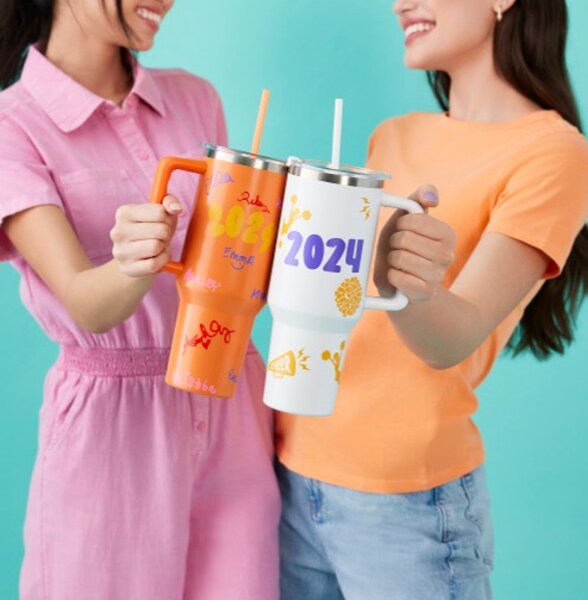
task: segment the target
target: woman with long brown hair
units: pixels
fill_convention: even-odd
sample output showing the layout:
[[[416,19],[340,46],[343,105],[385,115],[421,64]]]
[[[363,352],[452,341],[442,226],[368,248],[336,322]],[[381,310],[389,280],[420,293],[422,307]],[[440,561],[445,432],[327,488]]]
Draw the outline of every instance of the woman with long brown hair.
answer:
[[[475,391],[507,344],[517,353],[529,349],[540,358],[562,351],[572,341],[574,320],[588,289],[588,259],[586,219],[588,215],[588,145],[583,136],[564,61],[568,14],[563,0],[396,0],[394,10],[405,35],[405,63],[409,68],[425,70],[443,110],[441,114],[415,113],[383,122],[375,131],[369,143],[368,167],[394,174],[387,191],[410,195],[429,211],[427,215],[382,215],[373,286],[384,296],[399,288],[411,299],[408,309],[387,315],[367,311],[352,333],[334,415],[322,420],[280,414],[277,421],[278,471],[284,504],[281,527],[282,599],[305,598],[360,600],[486,600],[491,597],[490,575],[493,563],[493,537],[482,440],[472,418],[478,406]]]

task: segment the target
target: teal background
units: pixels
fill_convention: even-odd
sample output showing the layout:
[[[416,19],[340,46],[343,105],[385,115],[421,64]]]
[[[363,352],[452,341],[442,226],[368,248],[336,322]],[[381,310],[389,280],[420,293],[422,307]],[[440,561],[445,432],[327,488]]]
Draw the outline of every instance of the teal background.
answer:
[[[270,88],[273,92],[262,149],[268,155],[328,158],[334,97],[346,99],[342,159],[349,163],[363,164],[368,135],[383,118],[418,109],[435,109],[422,73],[409,72],[402,64],[402,36],[390,12],[389,0],[266,0],[198,2],[179,0],[167,19],[154,50],[142,58],[149,66],[180,66],[212,80],[224,99],[232,147],[249,148],[261,88]],[[587,552],[588,445],[584,431],[588,416],[588,394],[585,383],[588,360],[588,311],[585,306],[579,322],[578,341],[566,356],[541,364],[530,358],[501,358],[490,378],[480,389],[480,410],[477,421],[485,437],[497,539],[497,557],[494,581],[497,600],[577,600],[588,597]],[[0,599],[16,600],[18,572],[22,556],[21,535],[29,480],[36,450],[37,418],[45,372],[56,356],[56,350],[20,305],[17,274],[7,265],[0,265],[0,384],[2,407],[0,422]],[[584,30],[588,23],[588,6],[584,0],[570,0],[571,24],[569,64],[584,119],[588,124],[588,68],[588,42]],[[270,323],[266,311],[258,320],[253,337],[265,354]]]

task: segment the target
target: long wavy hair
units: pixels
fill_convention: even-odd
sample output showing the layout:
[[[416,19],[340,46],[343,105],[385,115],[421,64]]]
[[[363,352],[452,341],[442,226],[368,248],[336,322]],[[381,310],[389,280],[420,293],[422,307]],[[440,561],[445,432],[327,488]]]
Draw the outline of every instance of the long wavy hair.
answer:
[[[4,89],[17,81],[20,77],[28,49],[31,44],[39,43],[42,50],[46,48],[53,24],[57,0],[0,0],[0,89]],[[130,41],[132,33],[124,19],[122,0],[116,0],[116,4],[118,19]],[[131,69],[131,53],[125,48],[121,48],[121,58],[124,66],[130,73]],[[101,0],[103,7],[106,0]]]
[[[500,76],[525,97],[544,109],[555,110],[568,122],[582,131],[581,121],[565,62],[565,52],[568,29],[568,15],[565,0],[517,0],[495,27],[493,46],[495,68]],[[574,329],[579,311],[588,292],[588,228],[585,224],[576,239],[566,265],[559,277],[546,281],[537,295],[528,306],[507,348],[515,355],[529,349],[538,359],[544,359],[555,353],[563,354],[566,348],[574,340]],[[451,80],[446,72],[434,71],[427,74],[432,91],[443,110],[448,111]]]

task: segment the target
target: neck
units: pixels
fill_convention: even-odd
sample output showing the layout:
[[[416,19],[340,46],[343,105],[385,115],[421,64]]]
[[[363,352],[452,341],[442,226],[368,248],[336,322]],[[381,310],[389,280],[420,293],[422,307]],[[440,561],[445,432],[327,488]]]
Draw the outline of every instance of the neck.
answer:
[[[541,109],[540,107],[521,94],[503,79],[499,75],[496,71],[491,51],[485,51],[472,62],[465,62],[453,69],[450,74],[451,80],[449,103],[451,117],[459,120],[479,122],[497,122],[513,120]]]
[[[70,77],[96,95],[120,105],[129,92],[132,85],[131,78],[123,63],[120,47],[95,39],[89,39],[87,35],[73,19],[58,18],[54,24],[45,54],[48,59]]]

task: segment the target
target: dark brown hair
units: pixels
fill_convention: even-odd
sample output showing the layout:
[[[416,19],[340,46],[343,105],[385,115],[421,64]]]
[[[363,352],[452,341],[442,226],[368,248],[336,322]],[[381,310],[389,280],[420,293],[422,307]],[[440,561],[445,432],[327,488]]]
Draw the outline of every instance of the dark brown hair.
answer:
[[[9,86],[19,79],[27,52],[30,45],[38,42],[45,48],[50,36],[57,0],[0,0],[0,90]],[[119,21],[130,40],[131,32],[123,17],[122,0],[116,0],[117,13]],[[130,69],[130,53],[125,49],[121,49],[121,55],[125,68]],[[103,5],[106,0],[101,0]]]
[[[555,110],[567,121],[582,131],[581,122],[565,62],[565,51],[568,27],[568,16],[565,0],[517,0],[496,26],[494,34],[494,59],[496,71],[515,89],[543,109]],[[588,292],[588,228],[585,224],[576,239],[566,265],[559,277],[546,281],[537,295],[527,307],[516,331],[507,347],[516,355],[529,349],[537,358],[544,359],[555,353],[563,354],[566,348],[574,339],[574,328],[582,303]],[[429,82],[439,104],[446,112],[449,108],[450,78],[446,72],[428,72]]]

